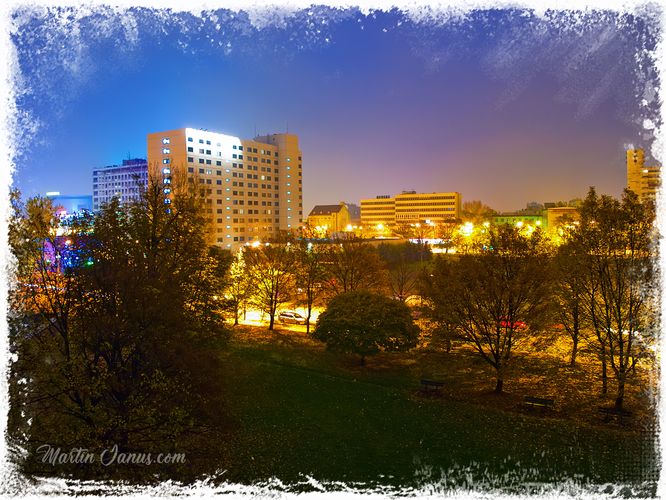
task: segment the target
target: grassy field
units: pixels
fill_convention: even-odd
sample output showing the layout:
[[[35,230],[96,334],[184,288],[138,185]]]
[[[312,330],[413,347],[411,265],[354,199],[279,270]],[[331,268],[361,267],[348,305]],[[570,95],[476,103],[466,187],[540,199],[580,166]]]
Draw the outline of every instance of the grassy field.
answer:
[[[492,395],[493,377],[484,362],[462,347],[449,354],[431,348],[404,354],[383,354],[368,360],[368,366],[360,367],[356,358],[329,353],[301,333],[290,331],[270,333],[257,328],[236,328],[230,349],[223,355],[229,374],[223,383],[234,424],[228,445],[229,455],[222,465],[227,480],[249,482],[276,477],[287,483],[304,481],[307,476],[324,481],[416,487],[436,481],[449,486],[482,485],[502,486],[513,490],[523,483],[573,481],[580,483],[640,483],[656,476],[650,408],[636,389],[631,393],[636,417],[629,425],[602,422],[596,406],[609,402],[599,398],[597,388],[590,385],[585,368],[570,368],[561,360],[544,354],[538,359],[518,359],[503,396]],[[520,404],[524,395],[556,395],[556,408],[553,412],[523,409]],[[437,376],[447,383],[441,397],[425,397],[418,391],[421,375]]]

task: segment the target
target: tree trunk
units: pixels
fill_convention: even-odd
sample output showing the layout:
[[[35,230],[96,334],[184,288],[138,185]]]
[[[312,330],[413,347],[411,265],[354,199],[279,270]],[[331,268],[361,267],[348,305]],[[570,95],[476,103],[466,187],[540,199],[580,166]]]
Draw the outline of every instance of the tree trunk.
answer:
[[[603,395],[607,394],[608,390],[608,388],[607,365],[605,353],[601,355],[602,367],[602,393]]]
[[[502,378],[498,376],[497,379],[496,386],[494,392],[499,394],[503,392],[503,380]]]
[[[578,338],[576,334],[572,339],[573,341],[573,345],[572,349],[570,362],[570,366],[575,366],[577,352],[578,346]]]
[[[623,405],[624,396],[625,390],[625,384],[624,379],[623,377],[619,377],[618,384],[617,397],[616,395],[615,408],[618,409],[622,409]]]
[[[361,355],[360,364],[361,366],[365,366],[365,355]]]

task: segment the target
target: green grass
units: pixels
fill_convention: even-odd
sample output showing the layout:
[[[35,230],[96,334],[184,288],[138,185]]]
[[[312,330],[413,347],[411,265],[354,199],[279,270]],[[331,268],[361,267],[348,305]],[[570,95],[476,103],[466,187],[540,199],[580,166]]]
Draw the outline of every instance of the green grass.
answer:
[[[228,480],[250,482],[276,477],[290,483],[301,481],[308,475],[318,480],[387,484],[397,486],[418,486],[424,482],[441,481],[450,486],[463,486],[469,483],[510,487],[527,482],[557,482],[567,479],[596,483],[641,482],[656,470],[650,460],[651,441],[649,433],[573,424],[569,421],[539,415],[532,416],[495,408],[487,395],[484,405],[459,400],[422,398],[417,393],[418,381],[413,367],[400,365],[388,370],[373,370],[355,366],[353,358],[331,354],[317,347],[300,344],[244,344],[236,344],[223,358],[230,371],[224,385],[236,427],[229,440],[230,458],[221,465]]]

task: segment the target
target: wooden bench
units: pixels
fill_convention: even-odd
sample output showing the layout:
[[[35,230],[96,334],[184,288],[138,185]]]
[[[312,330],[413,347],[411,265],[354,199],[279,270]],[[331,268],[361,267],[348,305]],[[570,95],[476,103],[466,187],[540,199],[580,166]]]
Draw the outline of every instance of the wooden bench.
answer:
[[[436,380],[426,379],[421,379],[421,387],[424,392],[439,392],[444,385],[444,382]]]
[[[554,399],[550,398],[543,398],[528,396],[524,396],[524,404],[530,408],[538,407],[543,408],[554,409]]]
[[[627,410],[621,409],[614,407],[599,407],[598,410],[601,413],[605,415],[604,422],[610,421],[612,417],[618,417],[619,422],[622,423],[622,419],[625,417],[629,418],[632,416],[632,412]]]

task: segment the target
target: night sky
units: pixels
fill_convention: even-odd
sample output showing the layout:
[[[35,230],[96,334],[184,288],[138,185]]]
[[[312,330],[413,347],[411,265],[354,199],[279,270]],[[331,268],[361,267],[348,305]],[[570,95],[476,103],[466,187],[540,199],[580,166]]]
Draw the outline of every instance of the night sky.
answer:
[[[299,135],[303,158],[304,217],[315,204],[328,204],[402,192],[460,191],[464,201],[478,199],[500,211],[521,209],[530,201],[561,201],[584,196],[589,186],[618,197],[626,183],[624,148],[630,144],[650,148],[653,135],[642,127],[645,118],[656,119],[651,54],[656,28],[650,12],[635,17],[610,13],[551,13],[546,19],[518,10],[471,12],[465,17],[427,22],[398,11],[370,13],[321,7],[282,15],[274,11],[255,14],[217,10],[198,16],[143,9],[120,13],[108,11],[27,10],[17,13],[15,41],[21,71],[18,138],[22,149],[16,160],[15,184],[28,196],[57,190],[64,194],[92,194],[91,170],[130,157],[146,157],[146,133],[188,126],[252,139],[256,133],[290,132]]]

